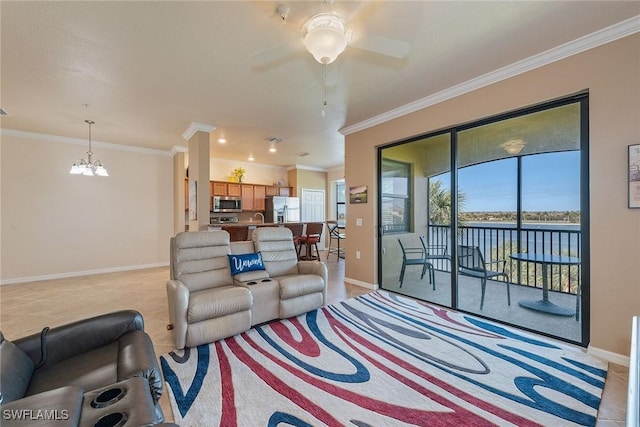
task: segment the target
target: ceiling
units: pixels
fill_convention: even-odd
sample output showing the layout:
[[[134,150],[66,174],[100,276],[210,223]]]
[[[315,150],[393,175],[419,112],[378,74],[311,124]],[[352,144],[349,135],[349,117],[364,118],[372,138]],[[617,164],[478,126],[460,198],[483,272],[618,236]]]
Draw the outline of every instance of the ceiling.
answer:
[[[1,1],[0,6],[1,28],[1,79],[0,106],[9,114],[1,118],[1,128],[75,138],[87,138],[86,118],[96,121],[91,133],[94,141],[169,151],[176,146],[188,146],[182,135],[193,122],[217,127],[211,134],[211,156],[245,162],[250,152],[258,163],[285,166],[297,165],[327,169],[344,164],[344,138],[340,130],[610,26],[640,14],[639,1],[502,1],[498,2],[420,1],[313,1],[87,2],[39,2]],[[329,9],[346,18],[355,38],[365,33],[409,42],[409,55],[398,59],[350,47],[334,62],[326,66],[326,106],[323,118],[323,67],[302,47],[303,24],[311,15]],[[286,4],[290,11],[285,23],[275,11],[278,4]],[[282,138],[275,153],[268,153],[268,137]],[[223,145],[216,141],[221,135],[228,141]]]

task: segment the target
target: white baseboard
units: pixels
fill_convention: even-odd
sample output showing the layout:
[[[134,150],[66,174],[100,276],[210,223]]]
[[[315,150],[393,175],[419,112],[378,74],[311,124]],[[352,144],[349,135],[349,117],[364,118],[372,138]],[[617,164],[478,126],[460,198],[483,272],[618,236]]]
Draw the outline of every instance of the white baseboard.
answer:
[[[348,283],[359,286],[374,290],[378,290],[379,286],[378,284],[373,284],[345,277],[344,280],[347,284]]]
[[[629,367],[630,363],[630,357],[608,351],[603,349],[597,348],[590,345],[587,349],[587,353],[595,357],[614,363],[624,366]]]
[[[30,282],[59,279],[82,276],[118,272],[143,269],[168,266],[169,262],[164,262],[160,263],[146,264],[140,265],[116,267],[101,269],[81,271],[60,273],[46,275],[32,276],[10,279],[1,280],[0,285],[4,285],[24,283]]]

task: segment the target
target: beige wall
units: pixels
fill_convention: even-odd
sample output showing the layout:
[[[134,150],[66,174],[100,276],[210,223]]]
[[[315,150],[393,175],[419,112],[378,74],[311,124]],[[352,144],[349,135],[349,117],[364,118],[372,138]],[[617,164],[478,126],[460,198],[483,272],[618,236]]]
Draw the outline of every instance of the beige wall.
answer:
[[[232,181],[231,174],[234,169],[238,167],[242,167],[246,170],[246,174],[243,181],[250,184],[258,184],[271,185],[276,183],[280,180],[283,180],[284,186],[288,186],[288,178],[286,168],[249,162],[234,161],[225,159],[221,159],[212,157],[210,160],[210,179],[217,181]]]
[[[590,121],[591,305],[591,347],[621,355],[629,355],[631,316],[640,314],[640,210],[627,209],[627,145],[640,143],[640,34],[625,38],[472,92],[346,137],[345,152],[346,181],[351,185],[368,185],[371,196],[368,204],[350,205],[347,223],[349,252],[359,250],[362,257],[358,260],[349,253],[345,276],[350,280],[373,284],[377,283],[376,195],[376,146],[401,139],[568,95],[585,89],[589,90]],[[355,227],[356,218],[363,218],[363,227]]]
[[[296,196],[300,197],[302,189],[324,190],[326,193],[327,187],[327,172],[321,171],[309,170],[297,168],[295,175],[295,186],[293,190]]]
[[[70,167],[75,160],[86,156],[87,146],[3,135],[0,147],[1,155],[1,278],[3,283],[42,276],[50,277],[78,273],[168,264],[168,243],[173,230],[173,211],[172,158],[167,155],[117,150],[93,146],[94,155],[108,167],[109,177],[87,177],[68,174]]]

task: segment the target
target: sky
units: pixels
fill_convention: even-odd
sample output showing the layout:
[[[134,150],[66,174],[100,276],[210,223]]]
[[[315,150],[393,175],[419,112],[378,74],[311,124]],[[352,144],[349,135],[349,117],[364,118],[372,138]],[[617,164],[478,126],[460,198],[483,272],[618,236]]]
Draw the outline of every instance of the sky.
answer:
[[[580,211],[580,151],[568,151],[525,156],[522,157],[523,179],[523,192],[522,211]],[[465,202],[463,211],[470,212],[497,211],[515,211],[517,200],[517,162],[515,157],[462,168],[458,172],[459,189],[465,194]],[[443,188],[450,188],[449,174],[442,174]]]

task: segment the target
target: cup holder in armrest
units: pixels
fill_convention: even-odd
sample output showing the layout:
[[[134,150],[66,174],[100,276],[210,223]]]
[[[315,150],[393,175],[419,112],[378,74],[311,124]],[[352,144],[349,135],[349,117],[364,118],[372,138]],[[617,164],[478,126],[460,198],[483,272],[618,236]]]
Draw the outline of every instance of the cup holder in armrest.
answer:
[[[254,281],[249,281],[251,282],[247,282],[247,285],[255,285],[258,283]]]
[[[91,406],[94,408],[104,408],[111,405],[115,403],[124,397],[126,393],[125,389],[121,388],[112,388],[104,391],[97,395],[91,402]]]
[[[104,416],[99,419],[92,427],[121,427],[126,423],[127,419],[127,415],[125,413],[117,412],[115,413],[111,413]]]
[[[270,282],[271,280],[270,278],[266,278],[266,279],[261,280],[261,282]]]

